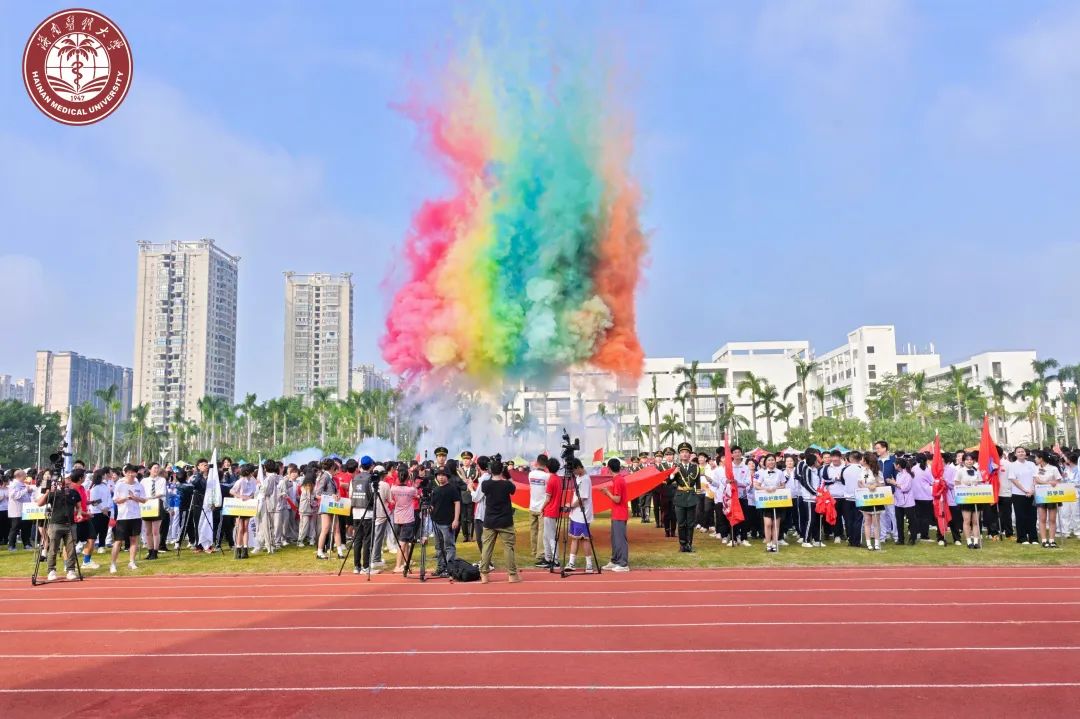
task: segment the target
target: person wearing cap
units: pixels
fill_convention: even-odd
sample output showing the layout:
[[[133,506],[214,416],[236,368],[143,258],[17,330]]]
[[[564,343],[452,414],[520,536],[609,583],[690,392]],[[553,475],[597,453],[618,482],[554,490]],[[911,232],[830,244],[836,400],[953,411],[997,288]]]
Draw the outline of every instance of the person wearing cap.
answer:
[[[449,483],[450,471],[444,466],[436,468],[435,475],[436,485],[431,494],[431,518],[435,531],[437,568],[434,577],[447,577],[448,564],[456,558],[455,532],[459,529],[461,509],[461,496],[458,487]]]
[[[435,458],[435,465],[434,469],[437,469],[446,467],[448,455],[448,448],[440,446],[434,450]]]
[[[479,471],[474,462],[474,454],[470,451],[465,449],[460,455],[460,460],[452,483],[456,486],[460,494],[461,512],[460,530],[466,542],[472,541],[475,528],[475,507],[473,499],[473,493],[471,487],[479,477]],[[455,531],[455,542],[457,537],[457,531]]]
[[[692,546],[694,525],[698,502],[697,493],[700,482],[699,477],[699,466],[692,458],[692,445],[686,441],[678,444],[679,458],[675,471],[667,480],[671,488],[680,548],[680,552],[690,553],[694,551]]]
[[[374,520],[374,506],[377,501],[373,495],[377,489],[373,486],[371,471],[375,463],[369,455],[361,456],[358,471],[350,482],[351,513],[354,527],[353,544],[354,573],[378,573],[379,569],[372,567],[372,540]]]
[[[648,523],[650,520],[652,505],[653,492],[647,492],[639,498],[640,519],[642,523]],[[649,452],[641,452],[636,459],[638,460],[638,470],[643,469],[651,464],[651,458]],[[631,473],[635,471],[632,464]]]
[[[670,479],[659,484],[655,491],[654,497],[656,504],[657,527],[663,526],[665,537],[675,537],[676,521],[673,503],[673,493],[672,484]],[[675,450],[669,446],[663,450],[663,459],[657,465],[662,472],[675,467]]]

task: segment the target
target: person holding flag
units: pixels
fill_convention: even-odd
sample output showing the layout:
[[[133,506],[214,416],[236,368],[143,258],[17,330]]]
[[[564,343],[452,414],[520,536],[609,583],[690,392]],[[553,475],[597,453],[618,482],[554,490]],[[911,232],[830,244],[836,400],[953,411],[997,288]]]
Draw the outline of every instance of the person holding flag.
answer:
[[[1080,503],[1076,501],[1061,504],[1058,510],[1058,531],[1064,538],[1070,535],[1080,538]],[[1066,455],[1066,467],[1063,473],[1063,481],[1077,487],[1080,482],[1080,467],[1078,463],[1080,456],[1076,450]]]
[[[205,489],[200,506],[197,510],[199,514],[198,525],[198,543],[205,553],[216,552],[215,543],[213,518],[215,509],[221,507],[222,501],[219,472],[215,448],[208,466],[208,473],[205,483]]]
[[[940,435],[936,433],[934,443],[930,472],[933,478],[932,493],[932,503],[938,531],[938,544],[944,547],[946,529],[952,519],[948,501],[948,489],[945,477],[945,462],[941,452]]]
[[[745,540],[745,533],[741,526],[745,521],[745,514],[742,503],[746,500],[740,499],[740,486],[736,476],[738,472],[733,457],[733,452],[739,449],[737,446],[733,449],[729,447],[727,435],[725,433],[725,450],[723,460],[723,468],[726,487],[723,493],[724,507],[724,514],[731,529],[731,538],[727,544],[733,548],[738,543],[737,534],[742,535],[742,542],[743,546],[749,546],[749,542]]]

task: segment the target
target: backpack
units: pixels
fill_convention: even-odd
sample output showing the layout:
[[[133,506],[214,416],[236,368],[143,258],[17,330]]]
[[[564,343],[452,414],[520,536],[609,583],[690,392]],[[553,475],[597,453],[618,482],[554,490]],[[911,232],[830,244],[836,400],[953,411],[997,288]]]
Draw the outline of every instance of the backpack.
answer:
[[[470,582],[479,581],[480,577],[480,572],[478,568],[472,564],[459,558],[455,558],[448,563],[447,571],[452,580],[459,582]]]

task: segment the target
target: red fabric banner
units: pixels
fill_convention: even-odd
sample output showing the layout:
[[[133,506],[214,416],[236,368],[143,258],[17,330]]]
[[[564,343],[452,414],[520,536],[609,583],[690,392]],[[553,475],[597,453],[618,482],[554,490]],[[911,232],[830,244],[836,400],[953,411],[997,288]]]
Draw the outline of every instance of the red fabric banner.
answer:
[[[667,470],[659,470],[653,467],[644,467],[640,470],[625,476],[627,491],[627,502],[646,494],[664,481],[674,472],[675,468]],[[592,475],[593,499],[594,514],[612,510],[611,500],[599,490],[610,485],[613,477],[606,473]],[[511,497],[512,502],[516,507],[528,510],[530,501],[530,489],[528,479],[528,471],[511,470],[511,478],[517,487],[516,491]]]

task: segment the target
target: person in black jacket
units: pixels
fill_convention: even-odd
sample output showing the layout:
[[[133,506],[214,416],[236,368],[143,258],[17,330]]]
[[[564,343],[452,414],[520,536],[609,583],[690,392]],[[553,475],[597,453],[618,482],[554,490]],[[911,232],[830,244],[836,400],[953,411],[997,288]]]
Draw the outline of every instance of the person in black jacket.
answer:
[[[234,548],[234,534],[236,518],[231,515],[221,515],[221,508],[213,508],[213,524],[216,535],[216,545],[220,550],[223,537],[227,540],[230,548]],[[221,469],[219,481],[222,497],[231,497],[231,491],[237,480],[237,476],[233,471],[231,458],[226,457],[221,460]]]
[[[198,541],[198,533],[199,519],[203,510],[203,504],[207,485],[206,478],[209,467],[209,460],[201,457],[196,463],[196,470],[190,482],[192,491],[187,513],[186,528],[189,544],[195,553],[202,553],[203,549]]]
[[[517,569],[514,552],[516,538],[513,519],[514,508],[510,499],[516,490],[516,485],[510,478],[510,474],[501,461],[493,461],[490,465],[491,477],[481,484],[481,490],[485,498],[485,510],[483,550],[480,565],[481,583],[487,583],[496,540],[501,539],[503,543],[508,573],[510,582],[520,582],[521,578]]]

